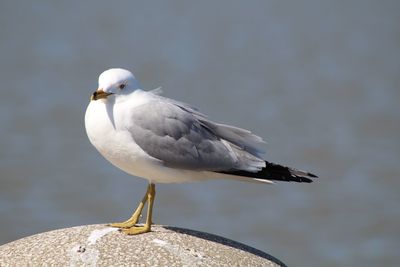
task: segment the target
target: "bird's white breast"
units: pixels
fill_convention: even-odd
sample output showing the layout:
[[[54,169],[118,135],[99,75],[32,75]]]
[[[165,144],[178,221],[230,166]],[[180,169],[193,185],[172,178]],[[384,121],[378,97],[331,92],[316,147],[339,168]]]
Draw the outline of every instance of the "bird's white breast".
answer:
[[[147,178],[142,169],[147,169],[147,164],[157,163],[157,161],[144,152],[134,141],[129,133],[123,125],[130,115],[126,113],[130,110],[123,107],[128,104],[135,105],[135,103],[121,102],[123,103],[114,103],[108,99],[104,100],[91,101],[87,108],[85,116],[85,123],[86,131],[90,141],[103,156],[113,164],[119,168],[130,174]]]

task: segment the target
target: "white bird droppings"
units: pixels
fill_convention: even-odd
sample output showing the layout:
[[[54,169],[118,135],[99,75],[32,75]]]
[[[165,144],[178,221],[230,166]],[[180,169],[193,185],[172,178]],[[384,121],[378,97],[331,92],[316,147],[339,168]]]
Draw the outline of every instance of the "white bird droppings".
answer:
[[[153,239],[152,242],[160,246],[163,246],[168,245],[168,242],[162,240],[155,238],[157,239]]]
[[[89,245],[94,245],[97,241],[98,240],[104,236],[111,232],[114,232],[118,230],[118,228],[114,228],[110,227],[109,228],[105,228],[100,230],[95,229],[97,230],[92,231],[90,235],[87,240]]]

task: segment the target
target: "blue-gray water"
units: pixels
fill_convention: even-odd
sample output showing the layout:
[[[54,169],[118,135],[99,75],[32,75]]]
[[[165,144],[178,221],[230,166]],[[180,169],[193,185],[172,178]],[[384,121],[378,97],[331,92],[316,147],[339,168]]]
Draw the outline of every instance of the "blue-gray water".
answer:
[[[271,254],[291,266],[395,266],[399,263],[398,248],[400,237],[400,166],[400,87],[400,4],[396,1],[354,1],[322,3],[318,1],[164,1],[154,2],[146,1],[63,1],[9,1],[0,2],[0,244],[35,233],[68,226],[117,221],[127,218],[145,191],[146,181],[128,176],[104,160],[90,144],[85,134],[83,118],[90,94],[96,89],[98,75],[109,67],[123,67],[133,70],[145,88],[163,87],[164,95],[191,103],[216,120],[250,129],[267,140],[267,159],[315,172],[321,177],[316,183],[303,185],[280,183],[273,186],[226,181],[179,185],[159,185],[155,208],[155,222],[215,233],[253,246]]]

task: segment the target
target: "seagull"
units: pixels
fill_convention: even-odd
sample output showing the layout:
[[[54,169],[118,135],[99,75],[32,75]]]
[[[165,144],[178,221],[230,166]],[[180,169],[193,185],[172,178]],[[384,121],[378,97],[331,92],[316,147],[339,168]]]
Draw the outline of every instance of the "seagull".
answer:
[[[85,116],[85,126],[88,137],[92,145],[99,151],[101,155],[118,168],[131,175],[147,179],[149,182],[146,193],[135,211],[129,219],[123,222],[109,224],[110,226],[119,228],[121,232],[132,235],[151,232],[153,206],[155,195],[155,183],[180,183],[206,180],[211,179],[229,179],[252,182],[273,183],[277,181],[308,183],[312,182],[317,176],[311,173],[269,162],[263,159],[264,152],[260,147],[265,143],[261,138],[247,130],[209,120],[206,116],[195,108],[185,103],[161,96],[159,89],[144,91],[135,77],[130,71],[118,67],[104,71],[98,78],[98,89],[92,94]],[[138,224],[140,218],[147,201],[147,214],[145,224]]]

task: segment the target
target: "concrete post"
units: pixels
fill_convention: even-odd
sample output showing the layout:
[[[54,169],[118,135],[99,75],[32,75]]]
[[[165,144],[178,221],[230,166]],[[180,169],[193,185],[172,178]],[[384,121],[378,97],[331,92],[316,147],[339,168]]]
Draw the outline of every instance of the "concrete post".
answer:
[[[152,225],[152,232],[133,236],[129,236],[118,232],[116,228],[112,228],[104,225],[87,225],[61,229],[29,236],[0,246],[0,266],[128,266],[235,266],[285,266],[282,262],[263,252],[237,242],[221,237],[197,231],[165,226]]]

